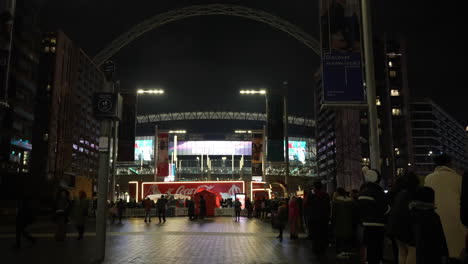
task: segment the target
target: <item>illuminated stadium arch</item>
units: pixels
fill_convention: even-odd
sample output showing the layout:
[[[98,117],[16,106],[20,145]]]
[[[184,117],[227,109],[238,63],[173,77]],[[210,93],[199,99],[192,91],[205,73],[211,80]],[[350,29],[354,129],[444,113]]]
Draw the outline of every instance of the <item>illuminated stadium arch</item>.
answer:
[[[121,49],[145,33],[157,28],[168,23],[191,17],[199,16],[222,15],[242,17],[267,24],[288,34],[312,50],[315,54],[320,55],[320,42],[297,26],[281,18],[264,11],[256,9],[230,4],[206,4],[204,5],[194,5],[170,11],[156,15],[138,24],[114,40],[106,47],[97,54],[93,59],[95,63],[99,66],[109,59]]]
[[[208,111],[206,112],[189,112],[167,113],[163,113],[144,115],[137,117],[137,124],[154,123],[163,122],[167,121],[188,120],[234,120],[255,121],[259,121],[266,122],[266,113],[238,112],[209,111]],[[303,117],[293,116],[288,116],[288,122],[290,125],[294,125],[306,127],[315,127],[315,120]]]

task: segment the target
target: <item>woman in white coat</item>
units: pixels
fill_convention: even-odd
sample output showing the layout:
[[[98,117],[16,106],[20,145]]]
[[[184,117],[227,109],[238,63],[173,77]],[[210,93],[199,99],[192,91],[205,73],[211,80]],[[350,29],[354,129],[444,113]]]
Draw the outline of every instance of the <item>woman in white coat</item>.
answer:
[[[461,222],[460,213],[460,203],[462,183],[462,176],[460,175],[451,168],[451,160],[449,156],[445,154],[437,156],[434,160],[436,167],[434,172],[428,175],[425,180],[425,186],[431,187],[435,192],[435,201],[436,211],[440,216],[449,251],[450,257],[458,259],[461,257],[465,244],[465,235],[467,234],[468,230]]]

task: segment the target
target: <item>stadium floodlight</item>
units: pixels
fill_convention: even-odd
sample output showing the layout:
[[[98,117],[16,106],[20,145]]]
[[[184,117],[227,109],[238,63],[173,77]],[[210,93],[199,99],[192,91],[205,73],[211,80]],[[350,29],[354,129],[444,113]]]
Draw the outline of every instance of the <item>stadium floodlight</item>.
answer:
[[[137,94],[164,94],[165,92],[164,90],[160,89],[147,90],[139,89],[138,91],[137,89]]]
[[[246,94],[248,95],[253,94],[251,95],[256,94],[265,95],[267,93],[265,89],[260,89],[262,90],[240,90],[240,94]]]
[[[169,133],[172,134],[185,134],[186,132],[186,130],[170,130]]]
[[[253,132],[250,130],[235,130],[235,133],[238,134],[250,134]]]

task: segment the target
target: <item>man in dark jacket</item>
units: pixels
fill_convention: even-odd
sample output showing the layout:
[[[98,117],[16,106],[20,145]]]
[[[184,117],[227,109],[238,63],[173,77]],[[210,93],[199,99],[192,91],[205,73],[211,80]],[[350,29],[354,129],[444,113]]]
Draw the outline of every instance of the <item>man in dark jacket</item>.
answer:
[[[322,191],[322,184],[319,180],[314,183],[314,188],[313,192],[308,199],[308,207],[311,212],[308,225],[310,229],[310,233],[312,237],[314,249],[315,254],[319,257],[321,257],[325,255],[328,244],[328,226],[330,219],[330,214],[331,208],[329,195],[326,192]]]
[[[383,257],[383,245],[385,234],[385,230],[386,216],[390,210],[385,194],[382,187],[378,183],[380,180],[380,175],[376,170],[372,170],[364,166],[363,173],[366,182],[363,187],[360,195],[358,199],[358,209],[360,216],[360,221],[363,228],[363,243],[367,250],[367,258],[368,264],[380,264]]]
[[[400,190],[396,195],[389,216],[387,231],[389,236],[395,239],[398,246],[397,249],[397,256],[399,260],[399,263],[411,263],[415,258],[415,246],[411,243],[412,239],[409,203],[413,200],[413,199],[419,184],[419,179],[414,173],[409,172],[400,178]]]
[[[435,212],[434,199],[435,195],[433,189],[429,187],[421,187],[416,192],[414,200],[410,204],[410,209],[413,238],[413,243],[416,247],[416,264],[441,264],[448,263],[449,253],[445,236],[439,215]]]
[[[16,248],[20,248],[21,247],[22,237],[26,238],[27,239],[33,244],[34,244],[36,240],[29,233],[26,229],[29,225],[33,223],[33,219],[34,219],[31,207],[30,208],[29,203],[26,199],[20,198],[17,203],[16,227]]]
[[[156,205],[158,212],[158,213],[159,222],[160,224],[162,219],[165,224],[166,220],[166,208],[167,200],[163,194],[161,197],[161,198],[158,199]]]

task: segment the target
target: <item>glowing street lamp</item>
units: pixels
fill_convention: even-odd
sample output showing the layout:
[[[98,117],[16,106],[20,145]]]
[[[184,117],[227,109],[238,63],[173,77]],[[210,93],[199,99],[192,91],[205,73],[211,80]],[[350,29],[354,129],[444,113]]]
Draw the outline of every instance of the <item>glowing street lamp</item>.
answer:
[[[266,90],[262,89],[260,90],[240,90],[240,94],[245,94],[250,95],[250,94],[254,95],[255,94],[266,95]]]
[[[252,130],[235,130],[234,132],[237,134],[251,134],[252,132]]]
[[[186,130],[171,130],[170,129],[169,134],[185,134],[186,132]]]
[[[165,92],[165,91],[161,89],[157,89],[147,90],[139,89],[138,91],[137,89],[137,94],[164,94]]]

